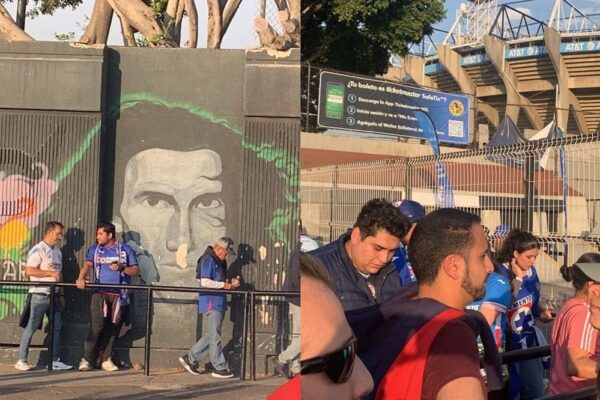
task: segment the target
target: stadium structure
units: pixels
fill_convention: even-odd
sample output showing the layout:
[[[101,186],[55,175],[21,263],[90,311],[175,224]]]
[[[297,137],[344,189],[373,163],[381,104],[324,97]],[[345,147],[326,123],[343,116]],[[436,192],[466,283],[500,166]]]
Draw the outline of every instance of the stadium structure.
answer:
[[[527,14],[509,4],[498,5],[497,0],[471,0],[460,5],[454,24],[441,43],[434,43],[430,37],[412,48],[408,55],[402,58],[392,57],[392,67],[386,77],[416,85],[446,92],[461,92],[472,97],[471,126],[481,133],[479,140],[481,145],[486,143],[485,131],[494,132],[504,115],[508,116],[527,137],[528,132],[538,131],[555,119],[559,128],[568,135],[586,134],[598,131],[600,120],[600,26],[568,0],[555,0],[547,20]]]

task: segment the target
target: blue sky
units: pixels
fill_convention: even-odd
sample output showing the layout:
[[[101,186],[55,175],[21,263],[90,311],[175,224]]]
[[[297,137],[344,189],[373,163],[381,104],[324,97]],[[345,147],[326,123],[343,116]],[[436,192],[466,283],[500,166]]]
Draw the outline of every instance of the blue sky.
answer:
[[[533,16],[537,19],[545,21],[549,19],[554,4],[554,0],[543,0],[521,1],[516,0],[512,1],[498,0],[498,4],[508,4],[512,7]],[[468,0],[445,0],[446,18],[443,22],[436,25],[436,28],[447,31],[450,29],[455,19],[456,11],[461,3],[468,3]],[[600,0],[570,0],[576,7],[588,15],[593,14],[600,14]],[[434,37],[435,42],[442,41],[445,34],[439,33]],[[600,25],[600,16],[592,16],[591,18]]]
[[[79,38],[83,32],[83,28],[86,23],[86,18],[91,17],[94,0],[84,0],[82,4],[74,10],[70,9],[59,10],[53,16],[42,16],[26,20],[25,30],[37,40],[56,40],[53,33],[60,33],[75,32],[75,37]],[[258,39],[253,29],[253,21],[259,12],[259,0],[243,0],[238,11],[231,24],[228,31],[223,39],[222,48],[242,48],[255,47],[258,43]],[[206,47],[206,18],[206,0],[196,0],[196,5],[198,9],[199,28],[198,47]],[[109,37],[109,44],[119,45],[123,44],[120,27],[117,17],[114,16]],[[15,19],[16,17],[16,0],[12,2],[0,0]],[[182,28],[182,33],[187,32],[187,24]]]

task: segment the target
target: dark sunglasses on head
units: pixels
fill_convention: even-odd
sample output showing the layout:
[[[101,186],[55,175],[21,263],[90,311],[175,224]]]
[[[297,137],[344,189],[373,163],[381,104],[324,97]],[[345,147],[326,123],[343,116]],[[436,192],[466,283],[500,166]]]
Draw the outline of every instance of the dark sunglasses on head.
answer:
[[[353,335],[344,346],[338,350],[328,354],[301,361],[301,374],[304,375],[323,372],[327,375],[332,382],[337,383],[344,383],[348,381],[352,373],[356,354],[357,340]]]

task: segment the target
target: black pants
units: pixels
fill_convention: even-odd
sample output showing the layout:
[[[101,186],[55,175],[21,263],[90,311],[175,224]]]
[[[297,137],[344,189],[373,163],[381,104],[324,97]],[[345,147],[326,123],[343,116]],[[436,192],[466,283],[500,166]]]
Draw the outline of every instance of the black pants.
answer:
[[[90,328],[86,337],[84,345],[84,357],[91,365],[95,364],[96,357],[95,354],[99,340],[102,334],[102,342],[107,344],[104,349],[102,361],[105,361],[112,357],[114,343],[120,331],[125,319],[124,317],[128,311],[128,306],[121,306],[121,316],[117,323],[112,323],[110,312],[107,317],[104,317],[103,302],[106,301],[109,310],[113,310],[113,302],[119,301],[119,296],[108,295],[100,293],[93,293],[91,298],[90,311]]]

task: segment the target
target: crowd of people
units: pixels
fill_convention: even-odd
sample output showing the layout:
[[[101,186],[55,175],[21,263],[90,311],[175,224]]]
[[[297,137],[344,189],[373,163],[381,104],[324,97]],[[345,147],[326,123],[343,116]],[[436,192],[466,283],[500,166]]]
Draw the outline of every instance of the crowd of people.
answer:
[[[91,288],[89,329],[84,339],[83,355],[78,366],[79,371],[90,371],[98,364],[102,370],[110,372],[119,371],[119,366],[113,360],[113,346],[123,327],[130,319],[130,294],[127,288]],[[96,242],[89,247],[75,283],[77,288],[83,290],[88,284],[129,285],[132,277],[140,275],[140,269],[134,252],[130,246],[116,239],[116,227],[111,223],[99,223],[96,230]],[[60,357],[60,347],[64,293],[63,288],[56,286],[53,293],[50,286],[30,286],[24,311],[20,319],[20,324],[24,329],[20,342],[19,353],[15,368],[21,371],[31,370],[32,366],[28,362],[29,349],[34,332],[41,327],[43,318],[50,310],[51,296],[55,296],[55,306],[53,310],[53,327],[52,370],[68,370],[74,367],[63,362]],[[211,375],[216,378],[233,378],[223,352],[221,342],[221,328],[227,306],[226,294],[220,292],[200,293],[198,300],[198,312],[205,316],[207,325],[206,333],[179,360],[183,367],[192,374],[198,374],[199,362],[209,355],[213,370]],[[64,226],[59,221],[51,221],[46,224],[42,240],[29,251],[25,272],[32,282],[62,282],[62,256],[58,245],[63,237]],[[197,262],[196,277],[201,288],[230,290],[240,287],[240,277],[227,278],[227,255],[235,255],[233,239],[227,237],[219,237],[213,246],[209,246]]]
[[[542,304],[540,279],[534,264],[542,249],[534,234],[499,224],[489,241],[479,216],[457,209],[439,209],[427,214],[419,203],[407,200],[394,204],[382,199],[373,199],[363,206],[353,227],[335,241],[301,257],[302,285],[301,387],[303,399],[323,399],[323,393],[332,393],[328,398],[345,399],[533,399],[572,392],[595,384],[600,363],[596,347],[600,317],[600,254],[586,252],[572,265],[560,268],[564,279],[573,283],[575,294],[558,310],[550,310]],[[551,343],[551,357],[526,358],[503,365],[499,353],[547,345]],[[536,322],[553,322],[551,339],[547,341]],[[325,344],[319,336],[328,317],[331,323]],[[305,265],[322,272],[305,277]],[[345,311],[345,319],[339,322],[340,308]],[[321,295],[316,295],[313,286],[319,286]]]

